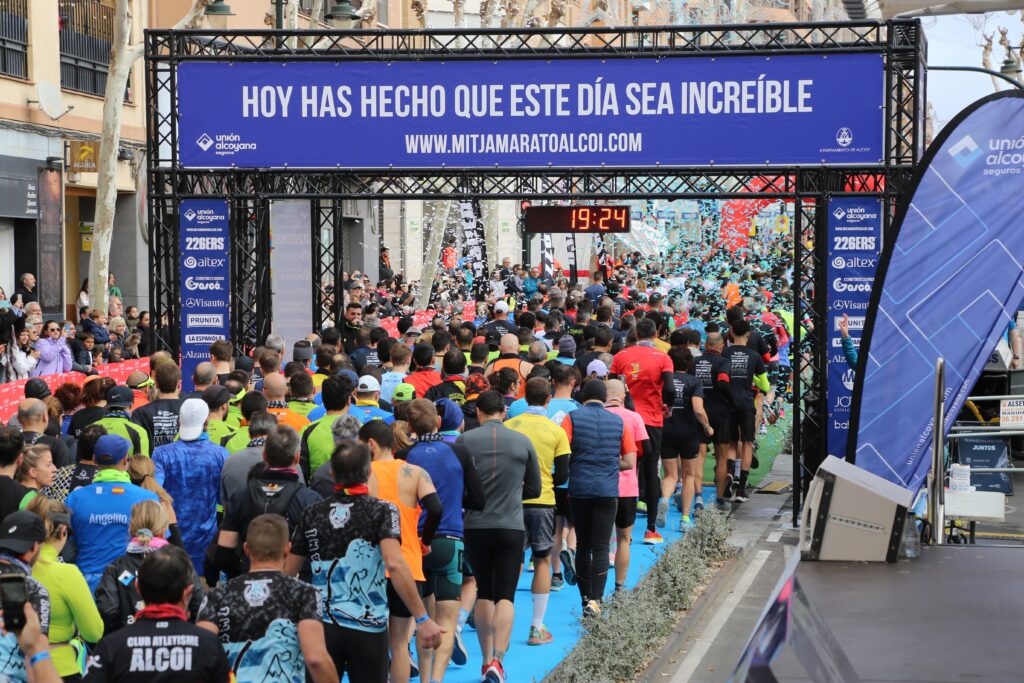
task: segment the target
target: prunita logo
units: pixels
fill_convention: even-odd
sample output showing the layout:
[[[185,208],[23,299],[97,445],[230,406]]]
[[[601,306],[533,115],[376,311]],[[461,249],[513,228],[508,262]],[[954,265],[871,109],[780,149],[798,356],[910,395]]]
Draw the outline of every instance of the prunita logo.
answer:
[[[197,262],[195,258],[191,256],[189,256],[184,259],[183,264],[185,268],[192,269],[196,268]]]
[[[968,134],[966,135],[950,148],[948,152],[960,166],[965,168],[975,161],[983,152],[972,137]]]
[[[221,314],[187,314],[186,319],[186,325],[189,327],[201,328],[206,327],[218,328],[223,326],[225,317]]]
[[[184,214],[185,218],[189,221],[193,221],[196,218],[197,214],[194,210],[188,209]]]
[[[223,291],[220,281],[202,281],[192,277],[190,277],[185,279],[185,288],[190,291]]]
[[[853,391],[854,387],[855,375],[855,371],[852,369],[848,369],[843,373],[842,380],[843,386],[849,391]]]
[[[214,141],[208,134],[204,133],[201,137],[196,140],[196,143],[204,152],[209,150],[214,143]]]
[[[839,207],[833,211],[832,215],[838,220],[842,220],[846,216],[846,212],[843,208]]]
[[[842,127],[837,131],[836,138],[836,143],[842,147],[848,147],[853,141],[853,133],[848,127]]]

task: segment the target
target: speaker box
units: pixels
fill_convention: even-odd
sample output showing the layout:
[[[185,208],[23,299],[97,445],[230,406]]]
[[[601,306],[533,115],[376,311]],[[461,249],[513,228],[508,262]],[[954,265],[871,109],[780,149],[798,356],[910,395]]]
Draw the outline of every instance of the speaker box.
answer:
[[[903,526],[914,497],[912,492],[833,456],[829,456],[820,466],[808,490],[803,509],[800,532],[801,558],[808,560],[856,561],[877,561],[896,562]]]

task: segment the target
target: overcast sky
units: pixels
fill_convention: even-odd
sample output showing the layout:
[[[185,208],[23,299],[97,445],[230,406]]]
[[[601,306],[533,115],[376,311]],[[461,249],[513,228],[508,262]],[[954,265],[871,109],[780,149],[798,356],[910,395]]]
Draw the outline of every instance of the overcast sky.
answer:
[[[998,71],[1005,57],[1005,52],[998,44],[1000,26],[1008,28],[1011,44],[1018,47],[1021,43],[1022,33],[1021,11],[1010,14],[1003,12],[980,15],[963,15],[922,19],[928,41],[928,61],[929,65],[981,67],[982,50],[980,46],[982,33],[994,33],[994,47],[991,60],[993,69]],[[991,77],[980,73],[956,73],[931,71],[928,77],[928,97],[935,109],[936,123],[935,134],[961,110],[972,102],[994,92]]]

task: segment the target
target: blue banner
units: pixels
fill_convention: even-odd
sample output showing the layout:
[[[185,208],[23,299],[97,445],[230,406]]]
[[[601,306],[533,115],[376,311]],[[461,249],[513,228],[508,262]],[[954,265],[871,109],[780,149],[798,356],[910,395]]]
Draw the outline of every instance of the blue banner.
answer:
[[[879,199],[844,197],[830,199],[828,206],[828,278],[827,303],[828,383],[827,387],[828,407],[827,454],[845,458],[852,395],[855,382],[855,372],[845,358],[839,324],[845,313],[848,317],[849,333],[855,348],[859,347],[882,242],[882,204]]]
[[[882,54],[835,54],[639,59],[620,60],[359,62],[188,62],[178,65],[179,162],[187,168],[249,167],[358,168],[679,166],[708,165],[880,164],[884,156],[884,62]]]
[[[1000,337],[1005,334],[1024,299],[1023,258],[1024,238],[1019,219],[1024,213],[1024,92],[1006,91],[975,102],[947,125],[925,155],[884,250],[861,347],[861,380],[854,395],[851,428],[858,436],[850,448],[859,466],[914,491],[921,487],[928,472],[934,416],[935,361],[942,355],[946,364],[946,432],[952,425]]]
[[[180,293],[181,297],[181,362],[183,391],[191,391],[193,387],[192,376],[196,365],[209,359],[209,347],[215,340],[229,337],[229,302],[230,280],[228,243],[229,237],[228,202],[224,200],[182,200],[179,209]]]

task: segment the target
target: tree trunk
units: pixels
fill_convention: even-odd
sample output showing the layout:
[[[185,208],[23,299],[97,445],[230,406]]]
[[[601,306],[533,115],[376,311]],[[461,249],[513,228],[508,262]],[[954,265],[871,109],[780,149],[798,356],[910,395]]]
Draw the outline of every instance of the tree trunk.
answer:
[[[129,40],[131,33],[131,18],[128,11],[128,0],[118,0],[115,8],[113,41],[103,109],[100,150],[97,160],[98,174],[93,242],[89,265],[90,299],[92,306],[106,313],[108,308],[108,282],[110,250],[117,193],[116,180],[121,121],[126,86],[133,64],[143,56],[144,44],[130,45]],[[195,27],[213,0],[193,0],[191,9],[173,28],[178,29]]]

